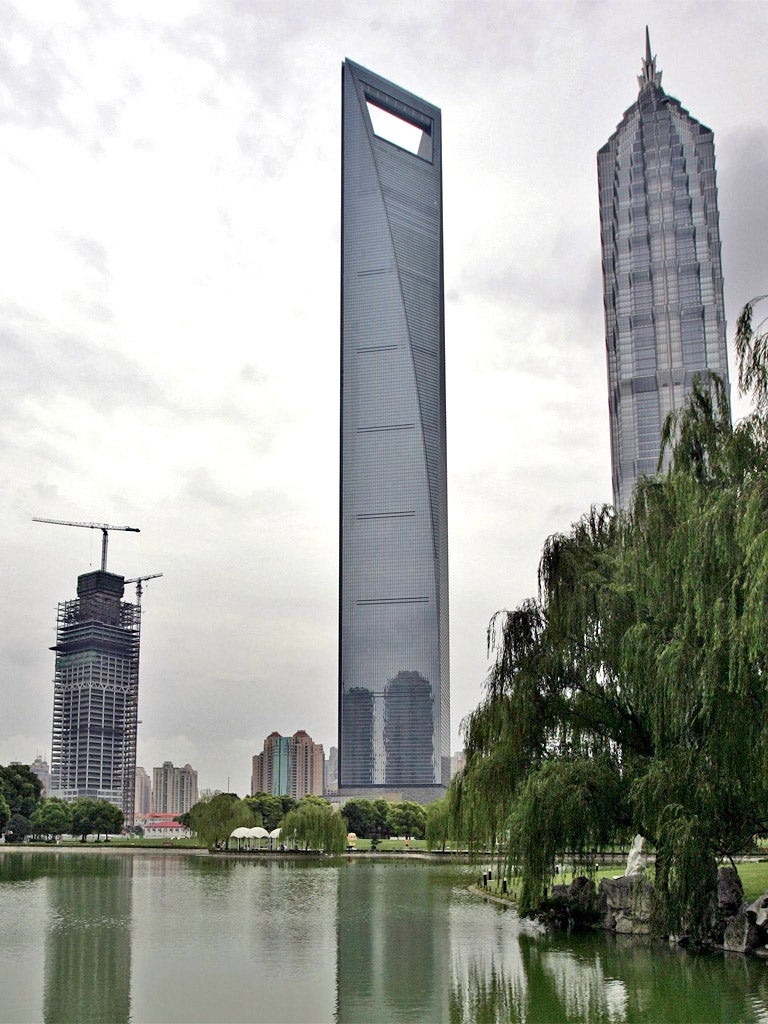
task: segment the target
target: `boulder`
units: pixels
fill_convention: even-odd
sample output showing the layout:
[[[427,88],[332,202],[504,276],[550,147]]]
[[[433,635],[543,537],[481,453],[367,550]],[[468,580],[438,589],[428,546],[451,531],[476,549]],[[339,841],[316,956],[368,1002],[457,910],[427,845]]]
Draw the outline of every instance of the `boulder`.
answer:
[[[725,917],[733,916],[738,912],[743,902],[743,887],[737,871],[732,867],[720,867],[718,871],[718,887],[717,891],[718,911]]]
[[[747,915],[756,927],[763,930],[767,933],[766,938],[768,942],[768,892],[766,892],[749,906],[746,911]]]
[[[605,878],[600,881],[597,903],[597,909],[601,927],[622,934],[651,934],[651,909],[653,890],[652,884],[640,875],[636,874],[632,876],[622,876],[612,879]]]
[[[647,865],[647,856],[646,841],[644,837],[638,834],[634,839],[628,855],[625,877],[644,876]]]
[[[745,953],[765,944],[765,934],[762,929],[758,929],[748,915],[747,907],[743,904],[736,914],[730,917],[725,924],[722,946],[726,951]]]
[[[562,930],[581,930],[592,926],[598,920],[597,901],[594,883],[584,875],[574,879],[570,885],[553,885],[549,897],[542,902],[535,915],[544,924]]]

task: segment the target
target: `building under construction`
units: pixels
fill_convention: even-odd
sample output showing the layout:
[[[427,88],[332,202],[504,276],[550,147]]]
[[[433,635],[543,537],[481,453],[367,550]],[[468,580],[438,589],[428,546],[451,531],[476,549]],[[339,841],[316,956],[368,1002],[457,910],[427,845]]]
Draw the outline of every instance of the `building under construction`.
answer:
[[[127,826],[133,823],[135,778],[141,606],[123,601],[125,578],[102,569],[78,576],[77,598],[59,603],[57,625],[51,768],[51,795],[68,800],[89,797],[108,800],[122,809]]]

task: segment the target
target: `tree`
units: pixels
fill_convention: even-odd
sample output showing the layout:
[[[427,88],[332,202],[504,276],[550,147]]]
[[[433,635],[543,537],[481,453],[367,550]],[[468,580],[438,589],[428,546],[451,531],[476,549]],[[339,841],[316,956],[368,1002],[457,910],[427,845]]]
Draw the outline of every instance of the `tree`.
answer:
[[[440,850],[445,853],[446,846],[452,839],[452,816],[448,797],[433,802],[426,807],[426,817],[425,836],[428,850]]]
[[[20,842],[32,833],[32,825],[30,820],[26,817],[18,813],[12,814],[5,827],[5,834],[7,842]]]
[[[83,797],[76,800],[71,804],[71,829],[73,835],[79,835],[82,842],[86,842],[88,834],[96,833],[97,841],[103,831],[106,839],[110,833],[115,834],[121,831],[124,819],[122,811],[113,804],[106,800]]]
[[[384,799],[380,798],[371,802],[371,816],[370,825],[373,833],[371,837],[379,840],[391,838],[392,830],[389,813],[390,809],[390,803]]]
[[[342,853],[347,847],[347,825],[341,814],[326,801],[306,796],[297,806],[286,815],[282,825],[281,841],[287,846],[303,847],[304,850],[313,850],[330,853]]]
[[[424,838],[426,823],[426,813],[423,806],[413,801],[406,801],[391,804],[389,814],[389,825],[392,831],[399,835],[404,835],[406,839],[417,838]]]
[[[0,792],[5,798],[10,808],[11,814],[19,814],[26,818],[31,818],[41,799],[42,787],[41,780],[25,765],[14,762],[5,767],[0,767]]]
[[[206,800],[202,800],[195,804],[188,814],[180,817],[198,836],[202,842],[210,848],[220,844],[226,844],[233,830],[241,826],[252,827],[256,824],[253,811],[247,800],[238,798],[236,794],[219,793]]]
[[[52,839],[72,831],[72,823],[71,806],[64,801],[56,798],[50,798],[42,801],[31,818],[35,835],[46,836]]]
[[[739,383],[753,389],[754,412],[732,429],[724,387],[716,378],[695,383],[688,406],[665,424],[662,450],[670,455],[668,471],[640,481],[627,512],[594,507],[567,532],[548,538],[539,562],[539,596],[491,620],[488,646],[496,654],[482,703],[465,721],[467,766],[452,786],[450,797],[455,829],[474,846],[503,844],[508,868],[522,873],[521,910],[537,906],[558,856],[567,849],[587,864],[592,847],[640,832],[656,846],[655,925],[660,933],[688,934],[695,942],[707,937],[718,861],[744,848],[755,834],[768,835],[768,779],[764,769],[768,716],[768,341],[752,330],[750,306],[739,320]]]
[[[2,792],[0,792],[0,832],[2,832],[11,815],[10,807],[8,802]]]
[[[364,799],[349,800],[343,805],[342,812],[347,822],[349,832],[353,832],[357,836],[361,838],[373,838],[375,831],[375,813],[371,801]]]
[[[254,825],[261,825],[268,831],[272,831],[279,826],[286,814],[296,806],[296,801],[288,795],[277,795],[261,792],[245,798],[254,813]]]

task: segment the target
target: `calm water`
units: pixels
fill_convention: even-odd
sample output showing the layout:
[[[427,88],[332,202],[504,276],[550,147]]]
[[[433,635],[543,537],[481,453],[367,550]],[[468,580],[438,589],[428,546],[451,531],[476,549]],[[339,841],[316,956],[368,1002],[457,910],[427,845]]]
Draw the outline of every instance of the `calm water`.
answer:
[[[557,940],[523,926],[514,912],[468,894],[465,887],[477,871],[430,863],[368,860],[312,865],[300,862],[251,862],[172,854],[86,854],[1,851],[0,856],[0,1021],[99,1022],[241,1021],[352,1022],[610,1022],[768,1022],[768,965],[740,957],[700,956],[600,936]]]

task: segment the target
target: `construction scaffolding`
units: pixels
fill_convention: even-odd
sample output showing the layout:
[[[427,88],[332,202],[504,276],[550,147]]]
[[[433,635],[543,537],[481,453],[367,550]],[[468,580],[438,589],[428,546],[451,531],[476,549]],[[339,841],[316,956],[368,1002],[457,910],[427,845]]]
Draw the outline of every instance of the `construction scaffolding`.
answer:
[[[124,577],[98,570],[78,577],[78,599],[61,602],[58,607],[54,691],[51,766],[51,793],[68,800],[86,797],[108,800],[121,808],[127,828],[133,827],[134,809],[141,613],[139,606],[123,601]]]

